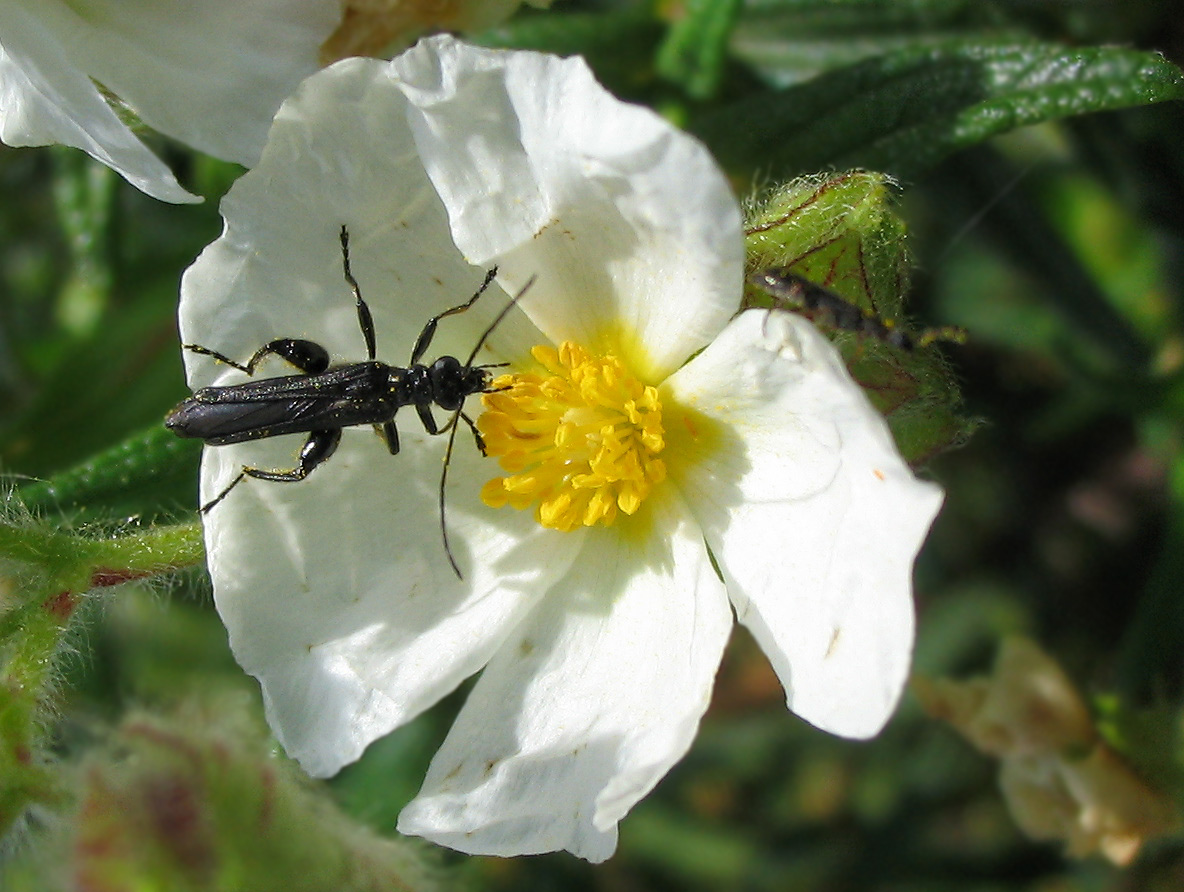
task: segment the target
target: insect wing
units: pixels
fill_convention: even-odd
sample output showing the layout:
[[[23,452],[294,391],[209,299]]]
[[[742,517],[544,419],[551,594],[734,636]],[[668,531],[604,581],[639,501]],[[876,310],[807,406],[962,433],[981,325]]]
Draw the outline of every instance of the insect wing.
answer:
[[[316,419],[324,414],[325,401],[305,398],[275,397],[265,402],[259,399],[233,401],[224,398],[222,393],[217,401],[202,401],[199,396],[208,394],[208,390],[181,403],[166,419],[166,426],[180,436],[203,439],[212,445],[221,445],[268,437],[290,432],[307,432],[325,425],[316,424]]]
[[[340,372],[348,370],[347,367],[316,375],[294,375],[253,380],[226,386],[214,386],[202,388],[196,391],[191,399],[206,405],[225,403],[271,402],[280,399],[317,399],[341,394],[345,388]]]
[[[393,382],[398,382],[397,370],[379,363],[361,363],[342,367],[316,375],[289,376],[200,389],[176,408],[166,420],[166,425],[178,435],[199,438],[212,445],[223,445],[291,433],[301,433],[360,424],[380,424],[391,419],[400,402],[394,395]]]

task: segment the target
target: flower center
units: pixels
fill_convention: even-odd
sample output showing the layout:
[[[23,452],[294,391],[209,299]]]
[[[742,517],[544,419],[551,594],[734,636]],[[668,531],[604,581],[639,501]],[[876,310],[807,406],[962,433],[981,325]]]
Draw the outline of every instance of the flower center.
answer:
[[[491,384],[500,389],[482,397],[486,410],[477,421],[489,456],[497,457],[508,476],[491,479],[482,489],[481,499],[492,507],[511,506],[522,510],[537,502],[537,521],[545,527],[566,531],[582,526],[613,523],[619,511],[632,516],[654,487],[666,477],[665,463],[656,456],[665,446],[657,388],[640,383],[615,355],[595,356],[572,342],[563,342],[558,349],[536,346],[531,353],[547,372],[502,375]]]

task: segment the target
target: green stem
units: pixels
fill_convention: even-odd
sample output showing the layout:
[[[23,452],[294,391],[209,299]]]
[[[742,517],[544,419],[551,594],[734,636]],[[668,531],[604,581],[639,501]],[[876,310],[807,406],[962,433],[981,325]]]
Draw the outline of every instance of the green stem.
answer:
[[[23,601],[27,603],[49,593],[64,591],[77,596],[95,588],[169,572],[199,563],[204,555],[200,522],[193,521],[181,524],[160,526],[130,534],[106,539],[93,539],[69,533],[48,530],[41,526],[0,524],[0,558],[36,568],[41,581],[31,587]]]
[[[170,572],[202,561],[203,549],[200,523],[192,522],[169,526],[163,526],[107,539],[91,539],[34,525],[0,524],[0,561],[7,565],[13,589],[8,609],[0,620],[0,642],[6,650],[5,673],[18,683],[39,690],[44,684],[63,635],[83,595],[90,590]]]
[[[54,530],[38,524],[14,525],[0,522],[0,583],[9,583],[7,609],[0,618],[0,781],[0,838],[14,825],[29,805],[36,802],[48,805],[63,803],[66,795],[45,746],[49,696],[57,679],[57,657],[85,592],[170,572],[202,561],[203,549],[200,523],[191,522],[170,526],[161,526],[105,539],[94,539]]]
[[[163,526],[107,539],[93,539],[31,525],[0,524],[0,566],[6,565],[12,587],[9,608],[0,620],[0,643],[4,649],[4,672],[10,682],[32,690],[40,690],[47,684],[61,640],[85,592],[166,573],[201,562],[203,551],[200,523],[191,522],[170,526]]]
[[[90,587],[97,587],[117,584],[132,579],[158,575],[200,563],[204,560],[204,548],[201,523],[196,520],[179,524],[157,526],[139,532],[105,540],[91,541],[89,547],[93,563],[90,574]]]

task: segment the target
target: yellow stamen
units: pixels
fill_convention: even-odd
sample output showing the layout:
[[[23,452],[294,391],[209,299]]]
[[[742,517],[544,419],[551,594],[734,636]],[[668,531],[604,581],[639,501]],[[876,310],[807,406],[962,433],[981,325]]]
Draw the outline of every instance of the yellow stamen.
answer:
[[[483,396],[485,411],[477,422],[489,456],[495,456],[508,476],[491,479],[481,490],[482,501],[493,507],[508,505],[521,510],[537,502],[537,521],[545,527],[566,531],[582,526],[611,525],[620,512],[631,516],[666,474],[665,464],[657,455],[665,446],[657,388],[641,384],[615,355],[594,356],[572,342],[563,342],[557,350],[539,345],[531,353],[546,372],[503,375],[491,384],[500,390]]]

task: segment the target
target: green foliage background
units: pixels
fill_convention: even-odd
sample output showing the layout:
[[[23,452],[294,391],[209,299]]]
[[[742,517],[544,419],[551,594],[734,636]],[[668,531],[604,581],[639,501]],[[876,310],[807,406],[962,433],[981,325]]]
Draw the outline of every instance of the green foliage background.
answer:
[[[946,488],[947,502],[917,567],[918,672],[959,675],[986,669],[1000,636],[1018,631],[1036,638],[1107,711],[1128,760],[1173,796],[1184,764],[1178,733],[1184,689],[1184,138],[1184,21],[1174,0],[1027,2],[1020,0],[689,0],[682,6],[563,4],[553,12],[524,13],[483,42],[585,54],[610,90],[659,109],[706,141],[743,191],[823,170],[874,169],[895,177],[915,264],[904,314],[919,325],[963,325],[968,343],[940,348],[962,394],[963,447],[932,457],[924,471]],[[524,890],[1172,890],[1184,887],[1184,849],[1178,839],[1154,844],[1125,872],[1098,860],[1074,861],[1017,833],[995,788],[995,767],[908,699],[885,733],[873,742],[849,743],[820,734],[786,713],[778,686],[754,644],[737,631],[719,680],[713,706],[690,754],[622,824],[619,855],[597,867],[562,854],[505,861],[446,856],[445,886]],[[0,462],[15,491],[3,518],[15,529],[81,532],[91,540],[193,521],[199,449],[164,433],[159,420],[186,393],[174,321],[180,273],[220,230],[217,201],[240,171],[163,143],[158,148],[205,205],[181,207],[156,203],[75,151],[0,149]],[[34,779],[1,762],[18,880],[35,889],[51,852],[74,852],[49,830],[77,805],[75,767],[131,708],[170,713],[178,699],[226,694],[257,716],[255,685],[234,666],[194,554],[128,565],[169,584],[127,584],[79,600],[55,665],[23,676],[43,686],[34,706],[8,691],[0,731],[45,755]],[[384,740],[326,787],[349,820],[388,836],[461,701],[460,695]],[[11,673],[33,628],[10,536],[0,564],[3,654]],[[191,888],[259,889],[262,881],[241,879]],[[195,566],[161,578],[158,564]]]

